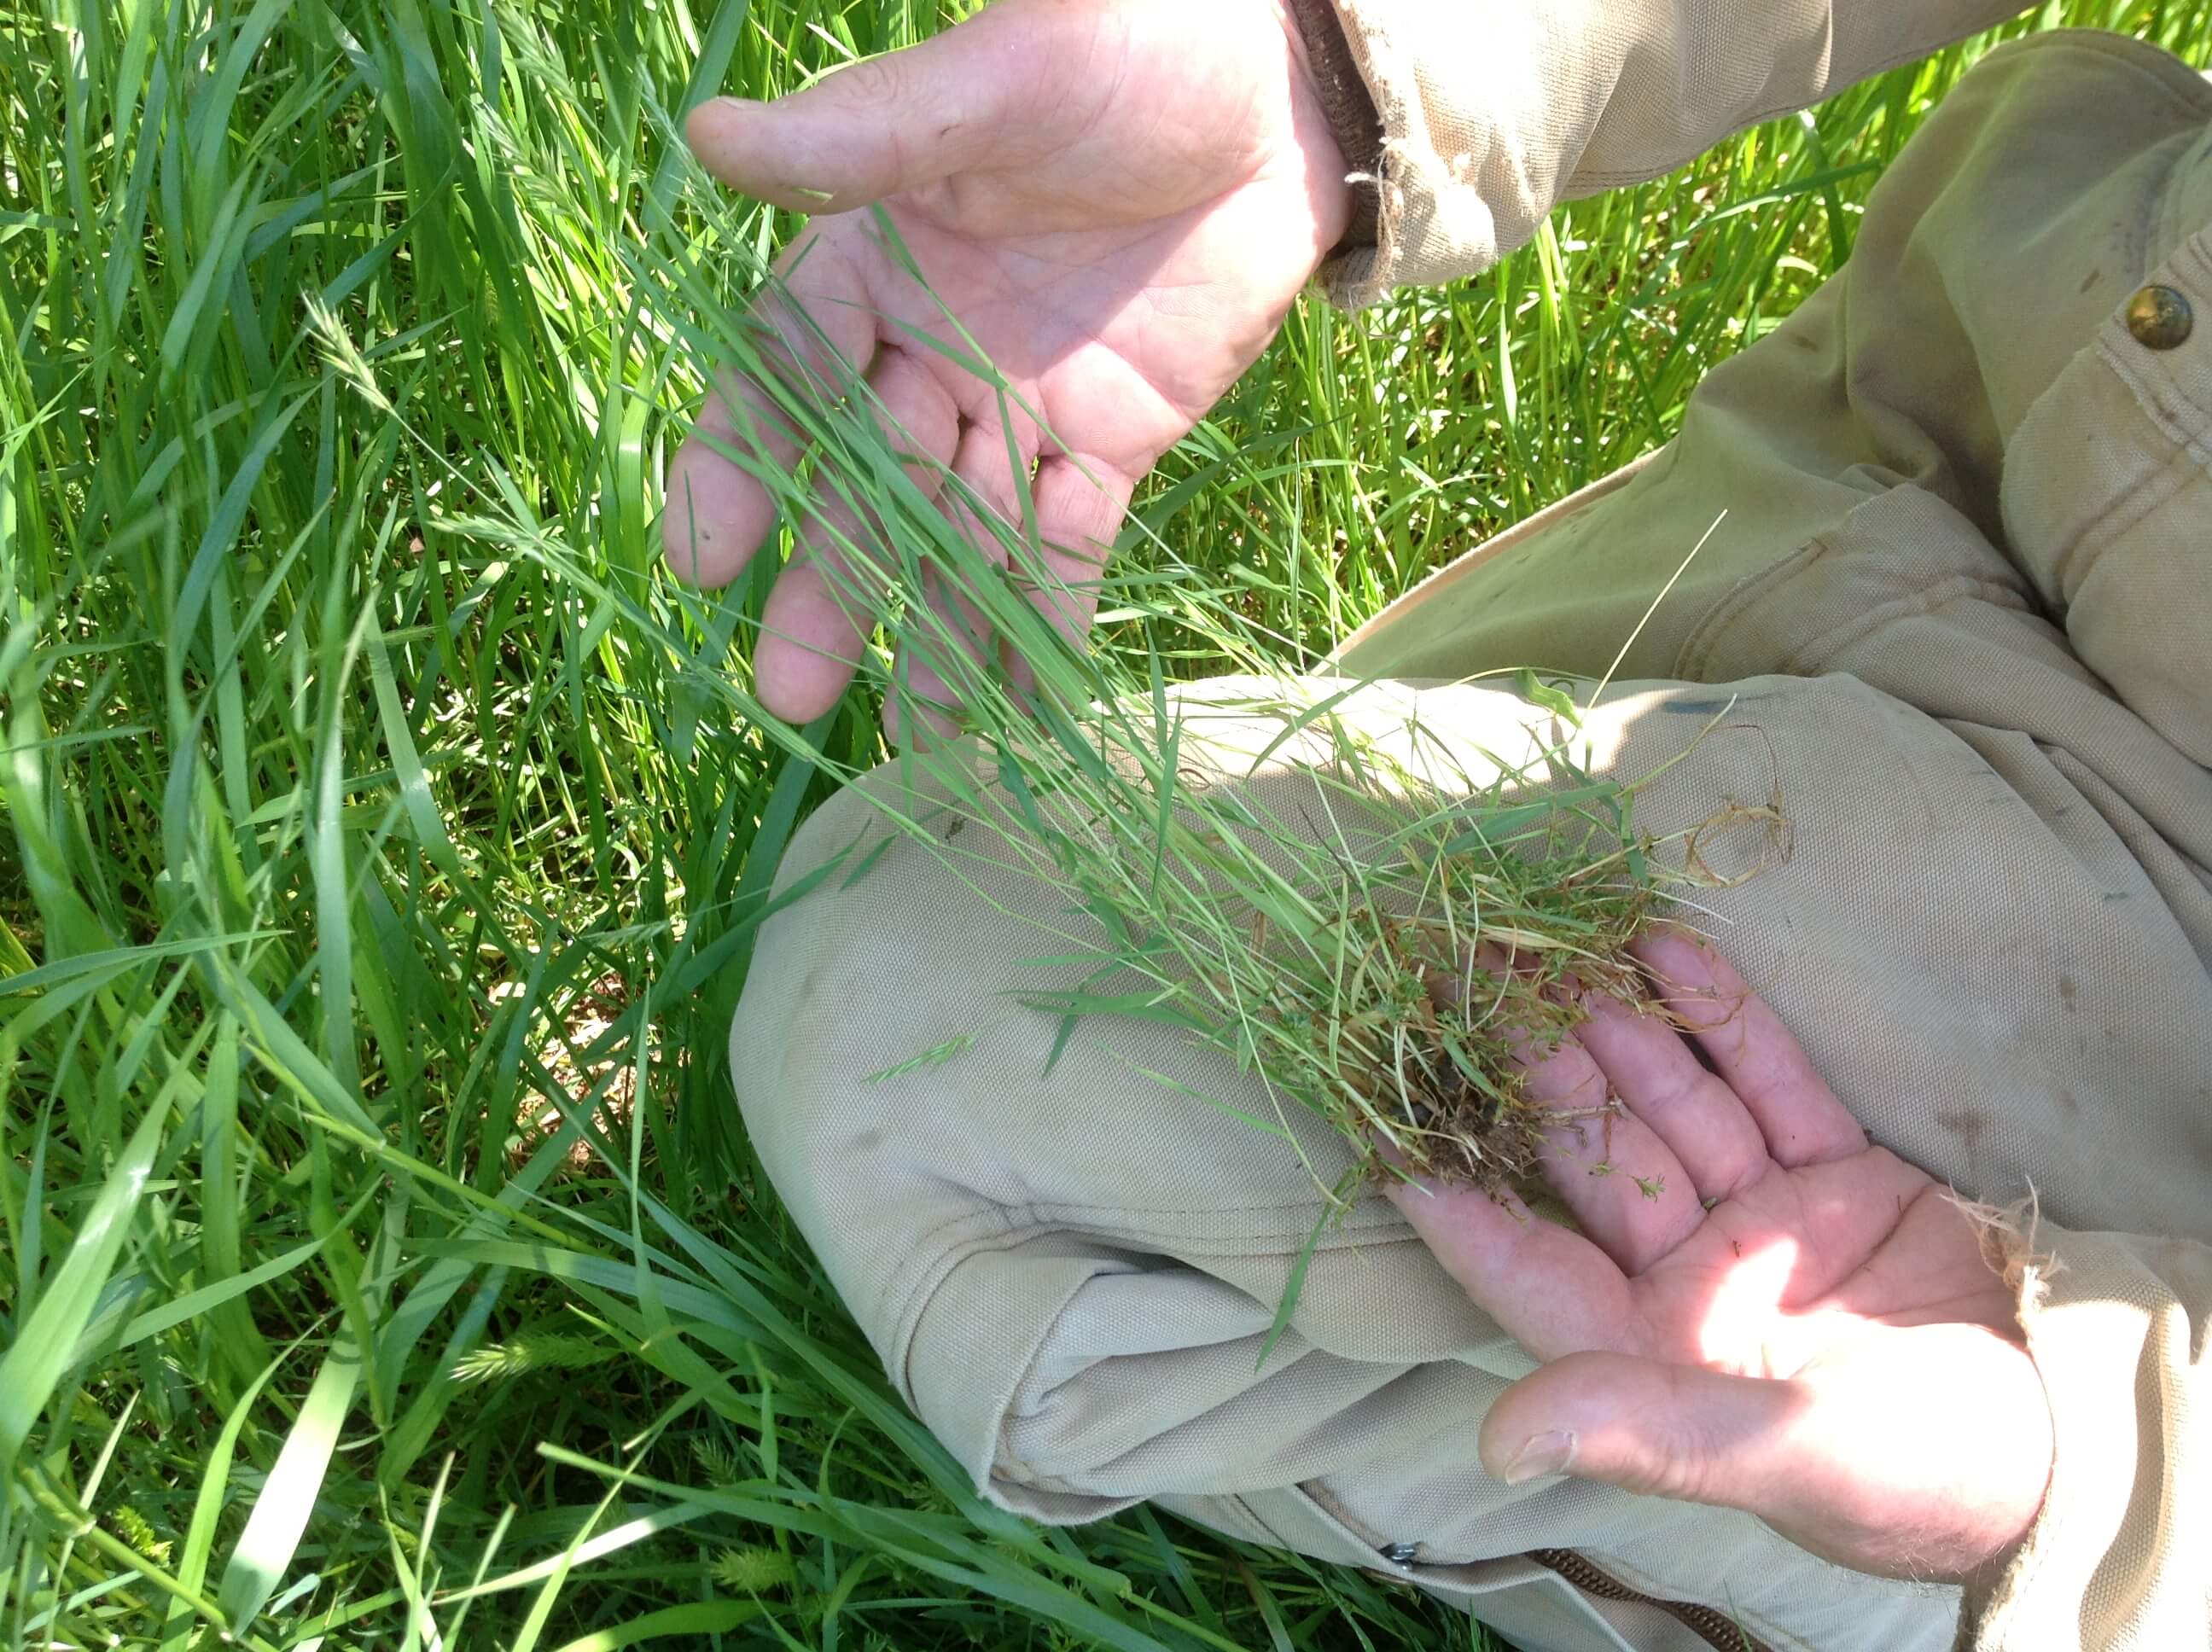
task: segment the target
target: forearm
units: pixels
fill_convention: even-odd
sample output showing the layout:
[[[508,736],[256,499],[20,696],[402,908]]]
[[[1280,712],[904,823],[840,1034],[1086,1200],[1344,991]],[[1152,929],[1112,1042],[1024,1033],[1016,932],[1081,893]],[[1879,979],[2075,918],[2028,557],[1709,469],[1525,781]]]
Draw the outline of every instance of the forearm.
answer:
[[[1558,202],[1655,176],[1687,161],[1734,131],[1807,106],[1856,81],[1917,58],[2022,9],[2021,0],[1541,0],[1527,6],[1430,5],[1423,0],[1295,0],[1324,91],[1333,77],[1365,89],[1372,107],[1340,98],[1332,110],[1340,141],[1371,206],[1322,272],[1333,298],[1352,306],[1369,301],[1391,285],[1439,281],[1481,270],[1525,241]]]

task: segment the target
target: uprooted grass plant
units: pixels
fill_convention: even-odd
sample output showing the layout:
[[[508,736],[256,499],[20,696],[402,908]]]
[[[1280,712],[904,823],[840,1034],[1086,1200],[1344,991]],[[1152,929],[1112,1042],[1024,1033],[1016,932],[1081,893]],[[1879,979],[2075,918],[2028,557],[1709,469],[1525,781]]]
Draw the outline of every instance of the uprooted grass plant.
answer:
[[[1646,1005],[1650,993],[1626,950],[1657,908],[1662,862],[1632,817],[1643,780],[1595,775],[1576,750],[1583,719],[1573,692],[1526,669],[1492,671],[1521,710],[1495,750],[1427,726],[1417,695],[1293,668],[1285,647],[1164,543],[1130,573],[1101,569],[1085,547],[1045,547],[1025,480],[1003,515],[948,466],[932,464],[771,270],[746,272],[747,309],[722,305],[695,260],[646,270],[641,289],[675,297],[665,325],[752,394],[729,398],[736,436],[715,446],[763,488],[855,616],[890,616],[898,649],[860,661],[869,695],[929,736],[906,743],[893,782],[864,788],[884,818],[957,873],[995,876],[1012,866],[1054,890],[1055,919],[1031,919],[1058,948],[1025,962],[1084,972],[1079,985],[1025,990],[1019,981],[977,981],[1060,1022],[1045,1076],[1085,1021],[1156,1021],[1226,1051],[1267,1097],[1260,1113],[1191,1093],[1281,1140],[1315,1176],[1326,1225],[1366,1180],[1421,1173],[1491,1190],[1534,1191],[1540,1160],[1559,1128],[1609,1130],[1611,1104],[1568,1116],[1526,1096],[1520,1050],[1556,1043],[1583,1014],[1566,982]],[[1042,422],[945,310],[939,330],[908,328],[917,346],[953,355],[995,398],[1000,428]],[[1291,1106],[1319,1114],[1352,1148],[1349,1169],[1322,1175],[1284,1117]],[[1168,682],[1173,657],[1242,663],[1243,672],[1189,694]],[[1091,651],[1063,617],[1099,605],[1113,616],[1115,641]],[[871,1078],[957,1061],[976,1035],[963,1032]],[[888,216],[877,213],[874,233],[921,283]],[[1302,1267],[1276,1308],[1278,1333],[1295,1309]],[[881,854],[882,842],[839,877],[850,888]],[[1080,592],[1066,585],[1068,568],[1098,570]],[[732,708],[757,720],[759,708],[725,685]],[[1678,893],[1695,879],[1687,863],[1671,876]],[[1187,1086],[1134,1068],[1130,1081]]]
[[[907,44],[963,7],[809,0],[56,3],[0,15],[0,1640],[12,1646],[471,1647],[599,1652],[626,1645],[1188,1649],[1449,1644],[1481,1632],[1390,1583],[1221,1540],[1146,1509],[1050,1533],[994,1509],[903,1408],[761,1175],[732,1108],[723,1040],[791,832],[835,784],[884,756],[870,689],[801,731],[761,718],[746,689],[763,579],[705,597],[668,583],[653,554],[660,460],[751,276],[793,222],[697,188],[664,114],[717,88],[765,97],[840,61]],[[1848,254],[1856,203],[1979,42],[1746,136],[1668,179],[1571,205],[1495,272],[1347,319],[1311,303],[1138,497],[1101,632],[1115,695],[1071,688],[1049,704],[1124,708],[1128,755],[1165,750],[1152,685],[1231,668],[1272,685],[1453,553],[1667,438],[1702,373],[1768,329]],[[2212,5],[2066,0],[2035,19],[2124,27],[2202,58]],[[1211,829],[1252,843],[1310,823],[1286,802],[1258,829],[1190,790],[1173,823],[1203,868]],[[837,464],[892,512],[901,482],[878,435],[855,424]],[[1330,922],[1336,864],[1277,870]],[[1345,837],[1419,893],[1423,876],[1349,817]],[[1095,725],[1056,731],[1042,701],[1028,726],[1108,750]],[[1322,741],[1313,704],[1267,714]],[[1207,883],[1175,896],[1203,939]],[[1149,870],[1150,822],[1116,865]]]
[[[1131,572],[1101,568],[1084,547],[1044,547],[1024,480],[1003,515],[948,466],[929,464],[826,334],[765,267],[742,281],[755,308],[720,306],[693,264],[670,263],[641,285],[678,298],[666,324],[752,393],[729,402],[737,434],[715,447],[763,488],[858,618],[890,614],[899,649],[860,663],[872,700],[900,707],[908,728],[930,728],[866,794],[897,829],[963,877],[1018,870],[1054,890],[1055,918],[1030,920],[1062,949],[1024,962],[1085,972],[1073,987],[978,981],[1060,1023],[1047,1072],[1086,1019],[1157,1021],[1227,1051],[1268,1097],[1265,1115],[1194,1094],[1299,1150],[1283,1109],[1299,1106],[1328,1121],[1353,1150],[1350,1169],[1316,1180],[1330,1215],[1375,1175],[1427,1174],[1490,1189],[1533,1187],[1550,1131],[1585,1123],[1528,1099],[1516,1050],[1555,1043],[1581,1015],[1564,982],[1647,1005],[1650,993],[1627,953],[1668,884],[1679,894],[1699,881],[1692,856],[1669,868],[1633,819],[1644,779],[1597,776],[1578,752],[1581,694],[1601,696],[1607,683],[1562,686],[1524,668],[1486,672],[1519,714],[1483,731],[1499,750],[1427,726],[1416,694],[1289,666],[1286,645],[1163,543]],[[915,346],[950,354],[995,398],[1000,426],[1042,422],[945,310],[939,329],[908,328]],[[1191,691],[1169,680],[1176,657],[1239,663],[1242,673]],[[872,1077],[954,1062],[976,1036],[965,1032]],[[1114,636],[1093,651],[1062,617],[1103,605]],[[879,212],[874,231],[920,283],[893,223]],[[1080,592],[1066,585],[1068,568],[1097,570]],[[796,468],[774,457],[793,445],[806,457]]]

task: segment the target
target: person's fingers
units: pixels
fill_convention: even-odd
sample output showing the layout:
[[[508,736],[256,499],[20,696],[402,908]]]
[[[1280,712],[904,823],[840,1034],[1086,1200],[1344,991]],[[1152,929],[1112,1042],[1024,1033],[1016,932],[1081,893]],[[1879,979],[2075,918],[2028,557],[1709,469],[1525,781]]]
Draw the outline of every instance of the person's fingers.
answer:
[[[1059,454],[1046,458],[1038,465],[1032,498],[1042,544],[1018,571],[1033,604],[1074,647],[1082,647],[1096,614],[1107,561],[1121,525],[1137,478],[1102,459],[1084,454]]]
[[[918,623],[911,609],[898,637],[891,680],[884,695],[884,731],[892,747],[918,750],[957,734],[962,726],[960,712],[970,697],[963,686],[989,647],[990,629],[973,604],[959,595],[939,568],[928,566],[921,574],[927,618]]]
[[[838,399],[869,367],[876,349],[877,327],[862,271],[835,249],[810,239],[779,258],[777,276],[755,301],[749,313],[764,368],[780,381],[775,389],[732,369],[720,374],[692,431],[668,465],[662,529],[664,554],[678,576],[708,587],[726,584],[741,572],[775,526],[778,509],[769,491],[733,456],[744,455],[763,469],[788,473],[800,450],[779,397],[817,403]]]
[[[886,732],[898,746],[952,733],[958,725],[953,711],[963,699],[954,681],[981,663],[992,644],[989,623],[965,592],[969,580],[992,579],[1004,564],[1006,525],[1021,521],[1013,465],[1028,463],[1018,430],[1011,446],[1005,428],[994,423],[971,424],[962,433],[951,466],[951,478],[939,497],[939,506],[972,553],[963,567],[930,566],[923,573],[928,613],[911,619],[901,634],[893,683],[884,705]]]
[[[1793,1036],[1730,963],[1709,945],[1677,927],[1654,928],[1631,948],[1655,981],[1656,999],[1689,1030],[1755,1121],[1774,1161],[1788,1169],[1826,1162],[1864,1151],[1868,1139]]]
[[[1758,1124],[1727,1084],[1699,1062],[1680,1034],[1657,1016],[1639,1014],[1604,993],[1589,993],[1583,1001],[1590,1018],[1576,1035],[1633,1115],[1650,1127],[1682,1164],[1700,1200],[1711,1201],[1732,1197],[1774,1167]]]
[[[866,552],[875,532],[843,500],[817,500],[808,519],[799,527],[793,556],[770,591],[754,653],[756,689],[768,711],[793,723],[804,724],[830,710],[852,679],[878,608],[880,576]]]
[[[1612,1260],[1586,1238],[1535,1217],[1508,1191],[1496,1194],[1421,1180],[1403,1183],[1394,1179],[1385,1187],[1396,1208],[1473,1302],[1534,1357],[1544,1360],[1584,1349],[1636,1346],[1641,1324],[1634,1317],[1631,1287]]]
[[[776,715],[803,724],[829,710],[849,683],[875,618],[883,571],[877,554],[880,528],[834,484],[817,496],[811,517],[796,529],[794,555],[770,592],[754,654],[755,686],[763,704]],[[870,383],[890,441],[909,454],[906,472],[927,492],[935,493],[957,443],[957,416],[951,399],[924,367],[902,351],[887,351]]]
[[[1744,1508],[1759,1503],[1783,1442],[1812,1402],[1811,1392],[1786,1381],[1728,1375],[1699,1367],[1599,1349],[1559,1358],[1506,1389],[1485,1416],[1477,1442],[1485,1466],[1493,1477],[1511,1484],[1568,1473],[1649,1495]]]
[[[1034,103],[1035,64],[1024,63],[1020,24],[990,10],[911,48],[853,63],[773,103],[720,97],[697,106],[686,119],[686,138],[706,169],[731,188],[793,210],[814,214],[848,210],[983,162],[1013,165],[1060,136],[1051,123],[1018,118]]]
[[[1026,513],[1012,469],[1033,456],[1040,435],[1032,422],[1017,420],[1011,445],[1006,428],[994,422],[970,426],[963,434],[952,471],[963,485],[945,494],[945,510],[977,551],[976,571],[981,577],[1012,556],[1013,581],[1073,648],[1081,648],[1095,611],[1105,559],[1134,483],[1103,462],[1055,454],[1038,462]],[[932,616],[926,641],[910,630],[902,639],[898,681],[885,711],[895,741],[951,732],[957,721],[948,710],[961,697],[945,679],[956,667],[947,651],[957,650],[964,664],[979,664],[995,639],[980,608],[939,569],[928,574]],[[1002,664],[1015,685],[1034,687],[1030,665],[1006,639]],[[1019,544],[1031,512],[1042,544]],[[981,521],[978,511],[989,512],[994,523]]]
[[[2019,1539],[2033,1521],[2048,1479],[2052,1433],[2039,1378],[2026,1354],[1979,1327],[1952,1325],[1899,1330],[1875,1326],[1833,1363],[1790,1380],[1739,1376],[1601,1351],[1562,1357],[1506,1389],[1483,1419],[1478,1448],[1491,1474],[1514,1484],[1562,1472],[1645,1494],[1740,1509],[1760,1517],[1808,1550],[1864,1571],[1955,1578]]]
[[[1690,1176],[1675,1156],[1647,1124],[1616,1106],[1607,1075],[1572,1034],[1549,1049],[1516,1039],[1513,1055],[1524,1072],[1524,1096],[1561,1115],[1548,1132],[1541,1172],[1589,1235],[1624,1272],[1633,1277],[1666,1254],[1694,1230],[1704,1215]]]
[[[742,571],[772,526],[776,511],[766,490],[741,466],[733,453],[757,453],[764,463],[787,468],[796,453],[796,444],[782,434],[741,434],[730,404],[740,394],[732,376],[710,394],[694,427],[669,462],[665,476],[662,536],[664,556],[678,576],[696,585],[714,588],[728,583]]]

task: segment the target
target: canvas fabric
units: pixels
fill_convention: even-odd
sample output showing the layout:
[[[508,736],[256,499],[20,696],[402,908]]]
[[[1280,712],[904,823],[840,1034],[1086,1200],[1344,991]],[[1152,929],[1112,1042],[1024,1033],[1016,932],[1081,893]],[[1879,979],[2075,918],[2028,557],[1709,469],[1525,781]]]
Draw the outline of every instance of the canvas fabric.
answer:
[[[1387,743],[1416,720],[1465,755],[1467,785],[1528,744],[1528,707],[1468,675],[1513,664],[1600,674],[1693,544],[1722,521],[1644,631],[1589,730],[1599,768],[1627,779],[1680,758],[1640,804],[1650,829],[1687,830],[1739,804],[1781,803],[1790,842],[1740,829],[1705,845],[1713,872],[1759,874],[1706,895],[1703,919],[1878,1140],[1981,1200],[2039,1193],[2041,1221],[2021,1254],[2024,1324],[2051,1400],[2057,1452],[2045,1513],[2005,1576],[1978,1594],[1869,1577],[1813,1559],[1749,1517],[1559,1479],[1509,1488],[1482,1473],[1476,1425],[1529,1360],[1459,1292],[1383,1200],[1365,1200],[1317,1246],[1291,1330],[1262,1368],[1258,1350],[1320,1203],[1285,1144],[1192,1097],[1268,1114],[1258,1080],[1154,1023],[1088,1023],[1052,1064],[1056,1023],[1012,999],[1084,972],[1022,961],[1066,951],[1081,926],[986,826],[884,847],[881,804],[915,809],[921,771],[896,762],[824,805],[793,843],[785,884],[843,853],[868,874],[827,878],[766,926],[732,1033],[732,1072],[760,1158],[904,1398],[996,1501],[1043,1521],[1077,1522],[1146,1500],[1229,1534],[1396,1576],[1462,1603],[1528,1651],[1709,1645],[1662,1601],[1717,1606],[1763,1645],[1809,1649],[2201,1646],[2212,1544],[2212,1422],[2204,1372],[2212,1271],[2212,93],[2174,59],[2106,35],[2051,34],[1991,54],[1931,118],[1869,201],[1850,264],[1777,332],[1711,375],[1669,447],[1446,569],[1346,643],[1335,668],[1364,679],[1345,713]],[[1464,39],[1435,8],[1343,3],[1374,85],[1383,12],[1417,77],[1376,85],[1391,142],[1413,141],[1395,95],[1470,122],[1497,66],[1452,78]],[[1225,682],[1186,694],[1192,741],[1226,775],[1273,737]],[[2129,296],[2154,280],[2188,296],[2200,325],[2179,349],[2148,350],[2122,322]],[[1376,281],[1455,274],[1477,255],[1399,218]],[[1295,742],[1235,783],[1291,809],[1304,786]],[[1294,1115],[1297,1145],[1326,1180],[1345,1162],[1334,1137]],[[1748,105],[1676,109],[1685,143],[1718,135]],[[1644,1600],[1579,1588],[1555,1564],[1569,1550]],[[951,1059],[872,1078],[961,1038]]]
[[[1806,106],[1856,81],[1907,62],[2023,9],[2018,0],[1532,0],[1516,5],[1431,3],[1433,0],[1333,0],[1343,36],[1382,120],[1381,149],[1340,126],[1348,161],[1379,183],[1379,223],[1359,231],[1322,272],[1332,295],[1350,305],[1368,302],[1393,285],[1443,281],[1484,267],[1528,240],[1556,203],[1656,177],[1693,158],[1726,134]],[[1327,8],[1332,0],[1290,0],[1295,11]]]

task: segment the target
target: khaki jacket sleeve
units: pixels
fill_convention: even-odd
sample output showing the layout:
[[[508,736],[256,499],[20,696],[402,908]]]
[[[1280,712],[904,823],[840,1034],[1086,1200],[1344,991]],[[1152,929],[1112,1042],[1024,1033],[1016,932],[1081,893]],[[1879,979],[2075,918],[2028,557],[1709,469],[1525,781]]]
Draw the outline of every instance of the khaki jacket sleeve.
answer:
[[[1357,307],[1397,284],[1433,282],[1480,270],[1526,241],[1557,203],[1654,177],[1692,158],[1732,131],[1804,107],[1857,80],[1917,58],[2023,9],[2021,0],[1537,0],[1520,5],[1435,4],[1431,0],[1334,0],[1344,46],[1379,116],[1380,152],[1371,152],[1374,121],[1336,121],[1349,166],[1380,195],[1321,272],[1331,298]],[[1311,16],[1302,18],[1310,42],[1317,32]]]
[[[2186,1239],[2045,1230],[2017,1244],[2022,1321],[2050,1401],[2054,1428],[2054,1466],[2044,1509],[2028,1538],[1990,1588],[1968,1593],[1961,1643],[1985,1652],[2105,1652],[2204,1645],[2212,1594],[2212,1374],[2207,1338],[2212,1335],[2212,1248]]]

